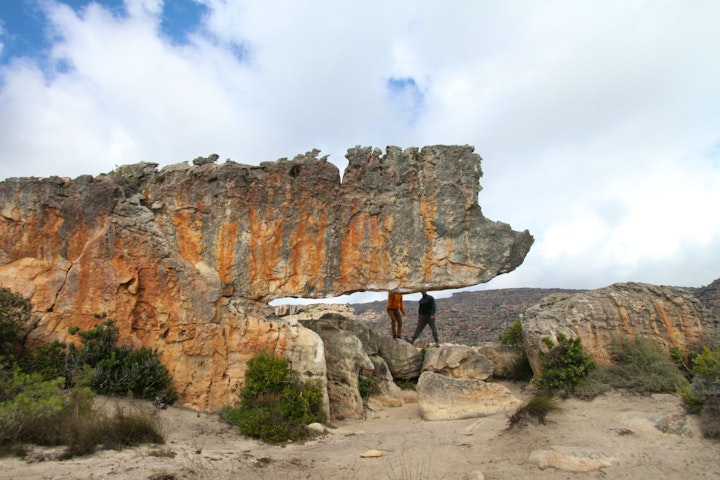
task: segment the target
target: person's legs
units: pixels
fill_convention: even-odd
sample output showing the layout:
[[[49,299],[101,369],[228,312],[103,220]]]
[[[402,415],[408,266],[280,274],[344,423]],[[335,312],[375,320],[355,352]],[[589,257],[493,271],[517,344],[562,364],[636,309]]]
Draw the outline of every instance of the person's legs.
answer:
[[[432,334],[436,344],[439,344],[439,339],[438,335],[434,318],[430,318],[428,321],[429,324],[432,332]]]
[[[418,323],[416,329],[410,342],[412,344],[414,344],[415,340],[419,337],[426,325],[429,319],[429,316],[423,315],[419,315],[418,319]]]
[[[398,338],[401,334],[402,321],[400,313],[398,309],[387,309],[387,312],[391,320],[391,326],[392,334],[393,338]]]

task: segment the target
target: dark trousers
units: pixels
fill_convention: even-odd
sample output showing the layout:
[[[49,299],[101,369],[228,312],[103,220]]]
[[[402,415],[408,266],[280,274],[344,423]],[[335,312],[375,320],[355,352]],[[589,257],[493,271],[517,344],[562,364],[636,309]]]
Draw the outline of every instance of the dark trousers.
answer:
[[[426,325],[430,326],[435,343],[439,343],[439,339],[434,318],[432,318],[430,314],[419,314],[417,326],[410,343],[414,343],[417,338],[419,337]]]
[[[402,336],[402,317],[401,313],[399,309],[387,309],[388,314],[391,319],[391,326],[393,338],[398,338]]]

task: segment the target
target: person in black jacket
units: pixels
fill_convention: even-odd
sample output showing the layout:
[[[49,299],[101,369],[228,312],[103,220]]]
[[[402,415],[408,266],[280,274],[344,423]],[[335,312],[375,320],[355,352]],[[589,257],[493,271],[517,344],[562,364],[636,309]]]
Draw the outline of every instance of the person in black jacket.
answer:
[[[423,290],[422,292],[422,297],[419,302],[418,313],[418,324],[410,342],[413,345],[415,341],[420,335],[427,324],[430,326],[435,343],[439,344],[438,335],[435,322],[436,304],[435,299]]]

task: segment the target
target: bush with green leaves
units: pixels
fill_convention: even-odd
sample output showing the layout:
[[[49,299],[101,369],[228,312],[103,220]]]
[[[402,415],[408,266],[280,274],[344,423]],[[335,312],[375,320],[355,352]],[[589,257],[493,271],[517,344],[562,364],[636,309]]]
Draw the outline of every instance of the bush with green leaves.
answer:
[[[642,394],[665,393],[674,393],[677,384],[682,378],[681,372],[667,351],[651,340],[643,337],[637,337],[633,339],[623,338],[617,338],[610,344],[611,364],[606,367],[606,381],[614,388],[620,388]]]
[[[696,413],[701,411],[708,397],[720,394],[720,347],[713,349],[706,346],[702,351],[691,360],[690,376],[690,380],[682,383],[678,388],[678,392],[691,410]]]
[[[503,332],[499,336],[499,340],[501,344],[520,348],[524,350],[524,345],[522,327],[520,319],[517,319]]]
[[[0,288],[0,356],[5,358],[4,362],[9,362],[11,358],[15,357],[16,349],[19,345],[23,326],[29,321],[32,308],[32,305],[28,299],[19,294],[14,292],[7,288]]]
[[[528,359],[524,344],[521,320],[517,319],[503,332],[498,337],[501,344],[516,348],[520,350],[522,354],[518,359],[510,365],[503,368],[502,377],[510,380],[521,381],[526,381],[531,379],[533,375],[533,371]]]
[[[163,435],[157,418],[145,412],[128,412],[119,410],[113,416],[98,410],[94,404],[94,393],[87,385],[93,370],[87,369],[79,376],[77,385],[71,389],[65,389],[63,377],[47,380],[37,373],[25,373],[16,367],[11,374],[0,377],[0,391],[2,395],[0,402],[0,451],[10,451],[13,446],[29,443],[45,446],[67,446],[62,458],[93,453],[98,445],[108,448],[118,448],[145,443],[163,443]]]
[[[107,319],[85,332],[73,327],[70,332],[79,336],[82,342],[80,349],[74,345],[55,342],[49,346],[39,347],[35,352],[24,355],[19,363],[27,371],[39,372],[47,379],[61,377],[65,379],[67,387],[72,387],[76,382],[76,377],[86,367],[92,368],[94,372],[89,386],[99,394],[126,396],[131,395],[136,398],[153,400],[159,397],[163,398],[165,403],[172,403],[178,396],[171,386],[172,380],[166,368],[160,361],[158,351],[147,348],[134,349],[128,346],[118,346],[118,328],[113,319]],[[105,316],[95,316],[101,319]]]
[[[287,360],[262,352],[247,361],[247,367],[244,386],[238,387],[239,405],[232,407],[225,406],[220,416],[226,421],[237,426],[241,434],[262,440],[268,443],[281,443],[306,439],[309,433],[305,427],[311,423],[325,421],[322,386],[312,381],[301,382],[296,373],[291,370]]]
[[[557,345],[547,337],[542,341],[551,348],[548,352],[540,352],[540,360],[542,372],[539,378],[533,379],[533,384],[541,391],[551,394],[559,393],[563,398],[572,394],[575,388],[596,366],[585,352],[580,338],[570,338],[559,332],[556,336]]]
[[[625,390],[636,394],[647,395],[655,393],[671,393],[675,391],[678,384],[684,378],[677,364],[666,350],[648,338],[642,337],[629,338],[617,337],[609,345],[610,363],[596,368],[575,387],[573,395],[580,398],[590,399],[613,388]]]
[[[363,400],[367,401],[372,393],[373,389],[373,379],[370,377],[363,377],[365,378],[360,378],[359,383],[359,392]]]
[[[679,385],[677,390],[691,412],[699,413],[701,418],[701,429],[705,438],[720,438],[720,346],[713,348],[705,346],[701,352],[691,359],[690,380],[686,380]]]

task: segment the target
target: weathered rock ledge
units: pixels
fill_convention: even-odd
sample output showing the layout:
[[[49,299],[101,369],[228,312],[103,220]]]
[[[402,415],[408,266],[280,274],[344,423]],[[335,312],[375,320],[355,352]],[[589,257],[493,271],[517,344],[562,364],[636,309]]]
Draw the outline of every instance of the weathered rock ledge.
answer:
[[[338,169],[315,152],[250,167],[230,161],[217,165],[212,157],[157,169],[157,164],[143,163],[120,167],[106,175],[66,178],[12,178],[0,183],[0,284],[31,298],[35,308],[32,325],[28,325],[27,346],[66,339],[68,327],[90,328],[95,322],[94,314],[104,312],[118,323],[122,342],[159,349],[174,378],[183,404],[209,411],[233,400],[234,385],[244,378],[245,361],[261,349],[294,358],[309,357],[317,364],[306,376],[324,376],[321,338],[301,326],[278,319],[264,302],[283,297],[319,298],[359,291],[398,290],[402,292],[462,287],[484,282],[519,267],[533,242],[531,234],[485,219],[477,202],[481,161],[470,146],[432,146],[421,149],[388,147],[385,156],[379,149],[355,147],[347,152],[349,163],[341,183]]]

